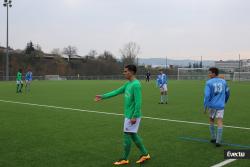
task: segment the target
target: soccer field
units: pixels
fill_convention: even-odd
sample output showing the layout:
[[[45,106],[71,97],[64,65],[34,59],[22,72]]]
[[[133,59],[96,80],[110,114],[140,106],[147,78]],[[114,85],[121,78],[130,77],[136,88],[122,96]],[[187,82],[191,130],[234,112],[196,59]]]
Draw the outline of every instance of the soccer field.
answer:
[[[15,94],[15,82],[0,82],[0,167],[7,167],[110,167],[113,162],[121,157],[123,149],[123,138],[122,134],[123,122],[123,96],[118,96],[108,100],[97,103],[93,100],[95,95],[105,93],[122,85],[126,81],[34,81],[31,86],[31,93]],[[231,92],[231,96],[225,111],[224,120],[225,126],[222,141],[228,144],[218,148],[205,141],[210,139],[208,125],[208,116],[203,114],[203,92],[205,81],[169,81],[169,104],[159,105],[159,92],[154,81],[148,84],[142,81],[143,104],[142,109],[143,117],[139,133],[142,137],[145,145],[151,154],[152,159],[141,166],[156,167],[208,167],[224,161],[224,149],[250,149],[250,82],[228,82]],[[140,157],[139,152],[133,144],[130,156],[130,166],[139,166],[134,163]],[[250,167],[250,160],[236,160],[226,166],[234,167]]]

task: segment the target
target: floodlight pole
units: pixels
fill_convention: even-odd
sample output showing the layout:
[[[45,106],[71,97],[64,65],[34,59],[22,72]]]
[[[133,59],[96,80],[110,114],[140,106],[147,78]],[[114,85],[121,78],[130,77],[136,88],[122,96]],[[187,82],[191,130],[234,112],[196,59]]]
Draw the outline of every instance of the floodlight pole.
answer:
[[[8,12],[9,14],[8,10],[9,12],[9,5],[5,6],[7,7],[7,33],[6,31],[7,35],[6,33],[7,38],[6,43],[6,80],[9,80],[9,24],[8,26],[9,22],[9,17]]]
[[[239,53],[239,81],[240,83],[241,71],[241,58]]]
[[[168,67],[168,59],[166,55],[166,71]]]
[[[180,72],[180,69],[178,67],[178,73],[177,80],[180,80],[179,76]]]
[[[4,0],[3,6],[7,8],[7,24],[6,39],[7,37],[6,42],[6,79],[8,82],[9,78],[9,7],[12,7],[12,0]]]
[[[201,67],[199,68],[203,68],[203,57],[201,55]]]
[[[137,55],[136,62],[137,68],[138,72],[137,72],[139,76],[139,59]]]

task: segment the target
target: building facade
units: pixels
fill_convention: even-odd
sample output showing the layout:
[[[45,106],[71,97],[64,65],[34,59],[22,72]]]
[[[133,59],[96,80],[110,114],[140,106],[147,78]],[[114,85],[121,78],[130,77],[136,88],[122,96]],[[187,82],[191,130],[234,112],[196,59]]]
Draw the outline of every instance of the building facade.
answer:
[[[250,71],[250,59],[246,59],[248,60],[241,60],[240,62],[238,61],[233,60],[223,61],[222,60],[218,61],[215,62],[215,67],[216,67],[226,72],[232,73],[235,72],[239,71],[239,69],[242,71]]]

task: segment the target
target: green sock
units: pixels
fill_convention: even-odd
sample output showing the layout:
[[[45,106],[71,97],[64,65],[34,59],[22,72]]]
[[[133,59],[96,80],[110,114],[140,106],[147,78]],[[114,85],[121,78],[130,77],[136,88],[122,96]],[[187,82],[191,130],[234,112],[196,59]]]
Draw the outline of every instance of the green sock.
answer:
[[[136,133],[132,133],[131,135],[132,139],[140,151],[142,155],[147,155],[148,153],[148,152],[143,144],[142,140],[138,134]]]
[[[17,84],[16,91],[17,94],[19,91],[19,84]]]
[[[130,152],[131,146],[131,142],[130,135],[128,133],[124,133],[124,153],[122,159],[127,160],[128,160],[128,157]]]
[[[21,84],[20,91],[21,92],[22,92],[23,84]]]
[[[18,86],[18,93],[20,93],[22,88],[22,85],[20,83]]]

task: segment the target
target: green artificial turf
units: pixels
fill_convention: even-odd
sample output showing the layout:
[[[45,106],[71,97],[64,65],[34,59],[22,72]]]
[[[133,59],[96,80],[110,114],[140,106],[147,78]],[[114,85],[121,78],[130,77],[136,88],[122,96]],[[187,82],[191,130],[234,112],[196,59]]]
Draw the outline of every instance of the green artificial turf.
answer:
[[[123,116],[115,115],[111,115],[58,108],[50,108],[43,106],[34,106],[26,104],[16,104],[0,101],[0,166],[7,167],[105,167],[112,166],[113,161],[117,160],[121,157],[123,144],[122,140]],[[148,119],[143,118],[141,124],[139,133],[143,139],[144,143],[153,158],[141,166],[156,167],[184,167],[188,166],[197,167],[207,167],[218,163],[224,160],[223,149],[242,149],[234,146],[224,146],[220,148],[215,148],[212,144],[203,142],[183,140],[179,137],[186,137],[210,140],[208,126],[160,120]],[[123,96],[119,96],[108,100],[97,103],[93,100],[95,95],[104,93],[117,88],[122,85],[126,81],[33,81],[30,93],[15,94],[15,82],[0,82],[0,100],[11,101],[34,104],[47,105],[102,112],[123,114]],[[146,83],[142,80],[143,104],[142,111],[144,116],[158,118],[208,123],[208,116],[203,114],[203,92],[205,81],[170,81],[168,86],[169,90],[169,104],[159,105],[159,91],[154,81],[150,83]],[[228,104],[225,109],[224,122],[226,125],[250,128],[250,82],[228,82],[232,93]],[[250,146],[250,130],[227,128],[225,126],[223,136],[224,142]],[[133,144],[130,156],[130,166],[139,166],[134,163],[140,156],[139,152]],[[250,166],[250,160],[238,160],[228,165],[229,166],[246,167]]]

